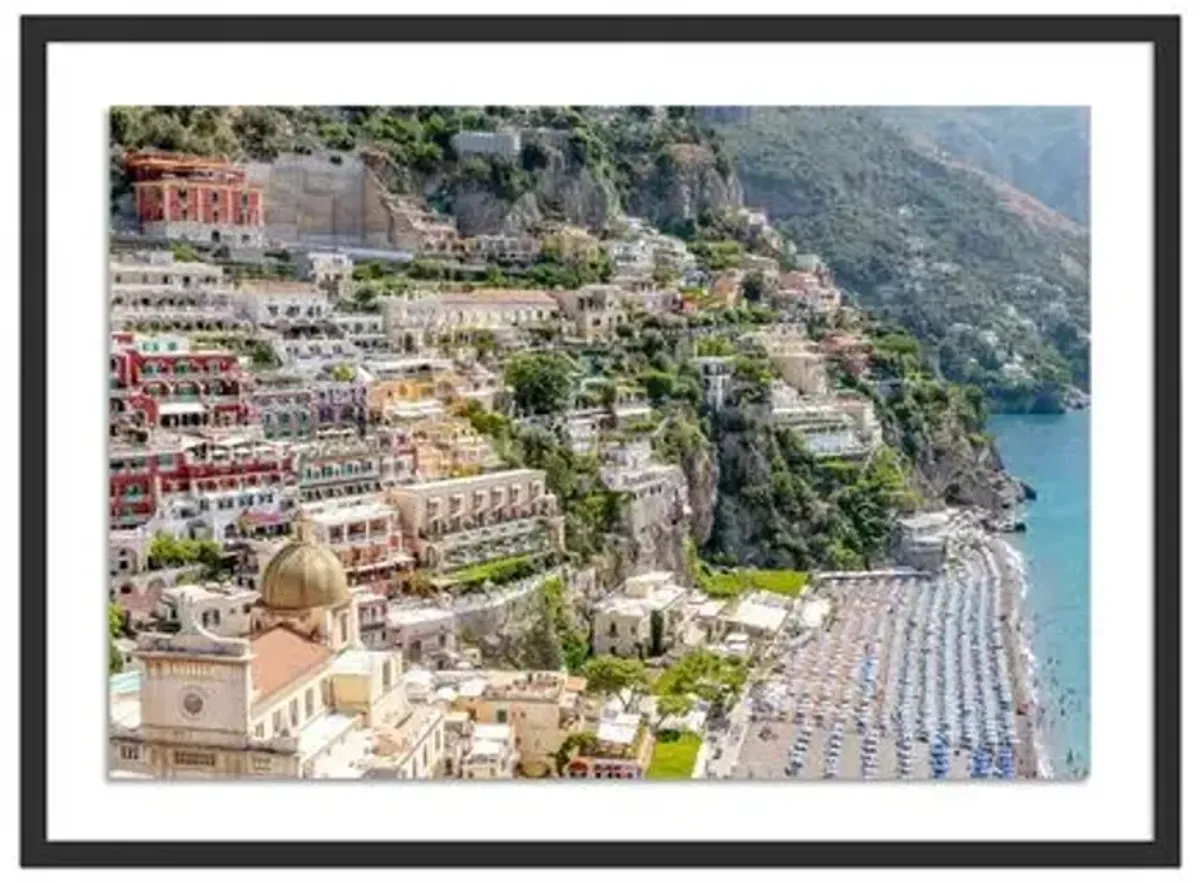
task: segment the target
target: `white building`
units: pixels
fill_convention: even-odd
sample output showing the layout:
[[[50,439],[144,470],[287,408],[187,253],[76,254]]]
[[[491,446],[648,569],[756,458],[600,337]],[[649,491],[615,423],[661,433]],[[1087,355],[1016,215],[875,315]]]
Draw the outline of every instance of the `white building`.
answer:
[[[313,283],[281,280],[255,279],[242,281],[234,289],[244,315],[257,325],[269,327],[283,327],[301,325],[313,325],[324,319],[331,310],[328,295]]]
[[[461,778],[475,780],[510,779],[514,777],[519,755],[516,748],[514,729],[508,724],[478,723],[470,727],[469,741],[461,759]]]
[[[111,260],[109,266],[110,292],[122,291],[133,294],[149,291],[169,290],[174,291],[202,290],[222,288],[226,286],[224,271],[219,266],[202,262],[176,261],[170,251],[152,251],[139,253]]]
[[[355,366],[362,360],[362,351],[348,339],[322,336],[300,338],[288,338],[276,337],[272,339],[273,348],[278,356],[289,368],[306,375],[314,375],[339,366]]]
[[[301,260],[299,269],[306,279],[314,284],[329,296],[335,299],[345,299],[350,295],[353,283],[353,262],[349,255],[339,252],[313,251],[305,254]]]
[[[800,396],[792,388],[776,380],[771,387],[772,421],[774,425],[788,428],[800,435],[806,445],[817,458],[859,458],[867,456],[882,443],[882,429],[870,400],[851,396],[828,397],[816,396]]]
[[[791,598],[767,592],[758,592],[744,596],[731,608],[727,608],[722,614],[727,634],[745,633],[752,638],[763,639],[770,639],[777,635],[791,614],[795,603]]]
[[[385,327],[396,348],[412,352],[427,346],[437,346],[444,338],[467,340],[474,332],[487,331],[504,336],[516,331],[545,325],[556,320],[559,310],[557,301],[544,291],[508,289],[480,289],[475,291],[432,294],[411,300],[389,299],[384,305]]]
[[[451,146],[459,156],[479,155],[503,157],[514,160],[521,153],[521,137],[516,131],[460,131],[451,136]]]
[[[724,407],[732,381],[736,360],[731,356],[698,356],[695,361],[700,374],[705,403],[711,408],[719,409]]]
[[[639,441],[610,448],[604,452],[604,463],[600,470],[600,479],[607,488],[621,494],[624,500],[622,511],[623,529],[628,535],[637,536],[656,525],[662,526],[677,525],[691,516],[686,477],[679,466],[655,462],[649,442]]]
[[[453,609],[429,605],[393,604],[387,611],[384,640],[388,645],[400,651],[407,663],[415,665],[429,665],[440,668],[457,650],[457,631],[455,614]]]
[[[598,603],[593,612],[593,647],[596,654],[641,658],[659,656],[674,646],[684,624],[687,590],[677,585],[671,572],[654,572],[627,579],[622,594],[609,597]]]
[[[202,585],[189,584],[173,586],[163,589],[155,613],[161,621],[175,625],[180,625],[185,615],[184,611],[187,607],[203,628],[221,636],[230,637],[248,634],[251,627],[251,614],[259,598],[257,592],[237,586],[216,584]]]

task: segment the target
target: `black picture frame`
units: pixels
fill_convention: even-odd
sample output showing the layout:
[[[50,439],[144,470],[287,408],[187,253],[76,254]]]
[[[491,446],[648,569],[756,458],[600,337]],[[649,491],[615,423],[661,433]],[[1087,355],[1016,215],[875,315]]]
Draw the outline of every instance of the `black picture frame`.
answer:
[[[1029,867],[1178,866],[1180,857],[1180,24],[1179,16],[1124,17],[934,16],[892,17],[262,17],[26,17],[21,21],[21,355],[20,400],[21,609],[20,762],[21,864],[28,867],[332,867],[573,867]],[[46,248],[47,48],[57,42],[180,42],[283,42],[832,42],[1103,42],[1152,44],[1154,63],[1154,597],[1154,763],[1153,838],[1147,841],[1017,842],[519,842],[110,842],[49,840],[47,834],[47,525]]]

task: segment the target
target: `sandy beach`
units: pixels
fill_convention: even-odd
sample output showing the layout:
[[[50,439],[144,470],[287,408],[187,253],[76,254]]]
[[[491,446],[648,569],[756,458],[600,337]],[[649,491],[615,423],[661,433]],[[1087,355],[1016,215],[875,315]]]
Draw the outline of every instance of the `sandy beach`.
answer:
[[[1012,664],[1014,694],[1018,704],[1017,724],[1019,737],[1017,753],[1018,773],[1021,778],[1051,778],[1053,773],[1038,730],[1038,721],[1041,711],[1035,686],[1035,671],[1036,661],[1029,649],[1025,631],[1023,600],[1027,584],[1023,560],[1015,548],[1000,537],[991,537],[988,541],[992,548],[1000,574],[1002,609],[1006,649]]]
[[[1020,555],[1001,539],[972,528],[955,532],[948,569],[938,576],[867,575],[824,581],[814,591],[831,600],[834,611],[823,629],[797,638],[784,648],[772,676],[751,695],[746,733],[731,772],[734,778],[775,779],[1030,779],[1049,775],[1037,737],[1035,695],[1022,635],[1021,598],[1025,579]]]

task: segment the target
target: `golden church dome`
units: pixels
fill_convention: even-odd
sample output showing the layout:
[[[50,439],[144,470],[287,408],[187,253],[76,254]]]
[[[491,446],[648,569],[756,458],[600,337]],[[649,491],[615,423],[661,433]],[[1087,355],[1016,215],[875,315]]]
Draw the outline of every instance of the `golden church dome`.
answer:
[[[261,581],[261,601],[265,607],[278,610],[302,610],[317,607],[335,606],[349,600],[349,594],[345,572],[339,560],[331,550],[315,542],[307,522],[302,521],[297,524],[297,535],[275,554],[264,570]]]

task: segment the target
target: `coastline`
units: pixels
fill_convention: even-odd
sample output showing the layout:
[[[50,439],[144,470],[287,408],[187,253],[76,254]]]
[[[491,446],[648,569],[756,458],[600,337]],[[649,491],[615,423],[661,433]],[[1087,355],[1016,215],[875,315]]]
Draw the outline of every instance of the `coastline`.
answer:
[[[1017,725],[1018,742],[1016,754],[1018,777],[1026,779],[1053,779],[1054,772],[1039,725],[1043,711],[1038,686],[1038,664],[1029,642],[1025,627],[1026,616],[1025,605],[1028,583],[1024,558],[1016,548],[1002,537],[993,534],[988,536],[988,545],[999,571],[1001,588],[1001,615],[1006,648],[1013,677],[1014,698],[1018,704]]]

